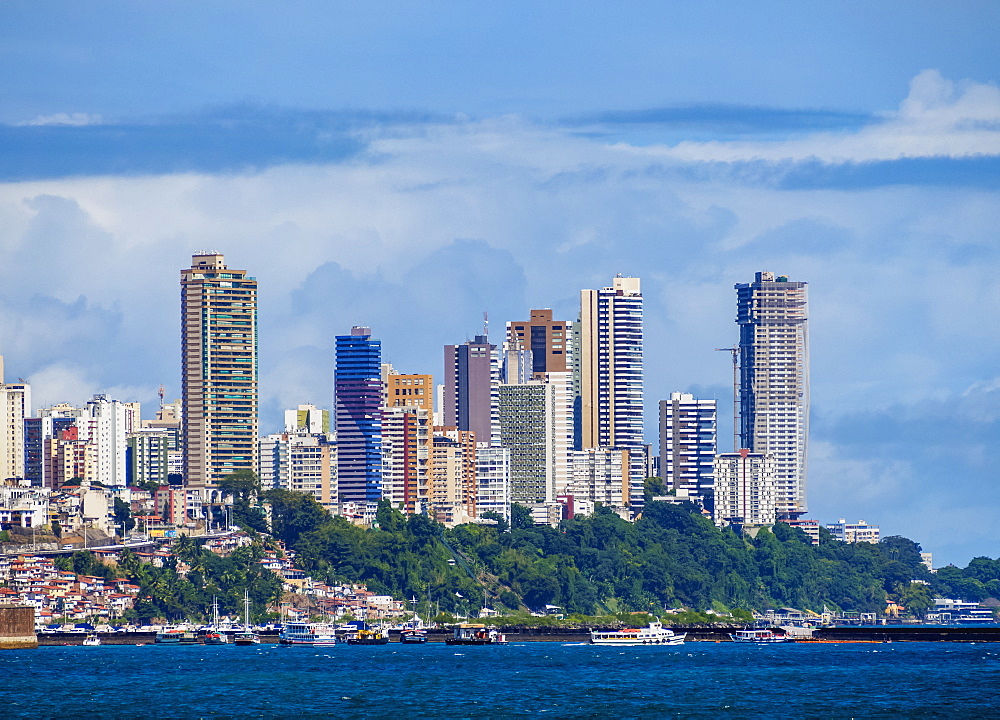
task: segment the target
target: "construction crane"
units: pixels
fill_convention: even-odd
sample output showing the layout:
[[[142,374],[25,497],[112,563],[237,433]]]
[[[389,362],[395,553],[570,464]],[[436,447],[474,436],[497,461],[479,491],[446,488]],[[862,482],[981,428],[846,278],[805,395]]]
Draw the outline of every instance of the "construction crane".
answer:
[[[737,345],[736,347],[718,348],[714,350],[732,353],[733,369],[733,439],[734,445],[733,452],[738,452],[740,448],[739,415],[739,357],[740,349]]]

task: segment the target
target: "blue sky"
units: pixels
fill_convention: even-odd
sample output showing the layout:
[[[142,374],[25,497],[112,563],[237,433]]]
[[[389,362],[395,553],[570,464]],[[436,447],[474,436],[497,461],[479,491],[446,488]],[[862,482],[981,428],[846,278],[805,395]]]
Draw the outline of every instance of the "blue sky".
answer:
[[[719,398],[724,417],[731,393],[728,356],[712,350],[736,342],[734,285],[764,268],[810,283],[812,404],[809,504],[820,522],[862,519],[919,541],[941,564],[999,555],[1000,451],[1000,242],[1000,66],[996,36],[1000,6],[993,2],[747,3],[384,3],[6,2],[0,6],[0,340],[9,378],[29,378],[38,405],[83,401],[97,390],[153,408],[159,383],[178,395],[178,276],[194,250],[216,249],[260,279],[263,429],[274,429],[283,406],[330,402],[333,336],[356,324],[371,324],[388,357],[401,371],[441,373],[441,346],[477,334],[485,309],[495,331],[537,306],[572,320],[580,288],[605,286],[616,272],[642,276],[647,318],[647,405],[679,389]],[[647,436],[656,437],[654,414],[648,413]]]

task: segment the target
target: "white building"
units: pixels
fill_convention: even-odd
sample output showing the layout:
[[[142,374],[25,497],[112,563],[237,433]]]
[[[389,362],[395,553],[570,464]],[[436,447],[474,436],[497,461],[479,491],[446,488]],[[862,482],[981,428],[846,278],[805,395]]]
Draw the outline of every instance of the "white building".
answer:
[[[827,524],[827,528],[835,539],[849,543],[855,543],[864,542],[877,544],[880,540],[880,530],[878,526],[870,526],[863,519],[855,523],[847,523],[844,518],[840,518],[837,523]]]
[[[30,385],[25,382],[4,383],[4,371],[3,356],[0,354],[0,482],[13,478],[25,478],[25,450],[24,420],[31,415],[31,402]]]
[[[711,506],[710,498],[714,483],[714,466],[717,449],[717,404],[715,399],[697,399],[692,394],[678,393],[670,394],[670,399],[659,401],[660,442],[660,475],[667,487],[676,491],[682,489],[705,505]]]
[[[500,444],[510,450],[511,476],[511,498],[513,502],[528,504],[554,501],[557,495],[565,493],[571,478],[570,453],[572,449],[574,432],[573,413],[572,374],[566,372],[545,373],[544,378],[521,383],[500,384],[499,388]]]
[[[97,394],[87,404],[88,416],[86,420],[86,429],[81,427],[81,436],[85,436],[96,449],[96,480],[107,486],[123,486],[127,484],[126,459],[126,435],[139,426],[138,403],[125,403],[109,399],[106,395]]]
[[[477,443],[476,454],[477,486],[477,516],[481,517],[484,512],[493,512],[508,520],[510,519],[511,505],[510,475],[511,471],[510,449],[500,446],[490,446],[484,443]]]
[[[316,435],[305,432],[272,434],[261,438],[258,443],[259,478],[264,489],[274,488],[310,494],[321,504],[331,510],[337,507],[336,478],[336,458],[334,445],[322,434]]]
[[[593,448],[571,452],[572,468],[572,482],[567,493],[573,496],[577,514],[587,514],[586,508],[592,508],[597,503],[617,509],[625,507],[627,498],[628,486],[623,461],[625,453],[621,449],[603,448]]]
[[[646,475],[647,452],[644,447],[643,390],[643,302],[639,278],[616,276],[611,286],[598,290],[582,290],[580,316],[575,343],[574,368],[577,375],[577,388],[580,398],[580,449],[609,447],[630,450],[628,505],[636,510],[642,507],[643,499],[643,485]]]
[[[50,491],[46,488],[31,487],[15,484],[0,484],[0,530],[14,526],[24,528],[35,528],[48,524],[49,498]]]
[[[725,453],[717,455],[715,465],[715,499],[714,518],[716,525],[721,527],[729,525],[750,526],[773,525],[776,521],[777,486],[776,481],[776,462],[772,456],[741,449],[738,453]]]
[[[740,428],[742,445],[756,453],[771,454],[775,458],[779,519],[793,519],[806,513],[807,450],[809,403],[809,373],[807,319],[807,283],[789,282],[787,277],[764,271],[756,273],[755,282],[735,285],[738,297],[737,322],[740,327]]]

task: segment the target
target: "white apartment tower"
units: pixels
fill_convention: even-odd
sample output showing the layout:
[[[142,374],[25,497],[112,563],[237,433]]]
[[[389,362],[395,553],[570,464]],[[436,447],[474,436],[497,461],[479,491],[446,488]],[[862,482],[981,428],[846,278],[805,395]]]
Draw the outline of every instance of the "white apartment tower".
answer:
[[[25,450],[24,419],[30,416],[30,385],[24,382],[5,384],[4,379],[3,355],[0,355],[0,483],[9,478],[23,478],[25,474]]]
[[[579,449],[611,447],[629,451],[629,492],[626,500],[632,507],[641,506],[646,460],[643,435],[643,302],[639,278],[616,276],[611,286],[598,290],[582,290],[580,317],[575,345],[576,355],[574,359],[579,395]]]
[[[717,450],[717,404],[715,399],[698,399],[691,394],[675,392],[670,394],[670,400],[660,400],[659,407],[660,450],[660,473],[667,487],[674,490],[685,489],[689,496],[696,495],[705,503],[710,499],[713,483],[715,454]]]
[[[776,503],[777,493],[776,470],[777,464],[773,456],[742,450],[735,453],[724,453],[716,456],[715,467],[715,491],[714,522],[721,527],[730,525],[747,526],[773,525],[776,521]]]
[[[809,374],[807,320],[807,287],[805,282],[790,282],[787,277],[764,271],[756,273],[755,282],[735,285],[738,297],[737,322],[740,327],[739,355],[740,365],[740,387],[739,392],[741,445],[755,453],[773,455],[776,465],[778,520],[794,520],[806,512],[807,449],[809,402]]]

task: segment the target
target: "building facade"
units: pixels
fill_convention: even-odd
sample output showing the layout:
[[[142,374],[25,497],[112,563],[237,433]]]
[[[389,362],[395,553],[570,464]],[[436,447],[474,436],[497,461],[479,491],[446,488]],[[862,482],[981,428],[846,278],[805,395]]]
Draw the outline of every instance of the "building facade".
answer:
[[[461,430],[475,432],[477,442],[495,443],[499,432],[497,407],[499,376],[499,363],[496,352],[496,346],[489,343],[487,336],[481,335],[461,345],[447,345],[444,349],[444,385],[441,415],[443,426],[456,427]]]
[[[25,419],[31,416],[31,400],[30,385],[24,382],[5,383],[3,356],[0,356],[0,483],[10,479],[20,479],[25,477]]]
[[[616,448],[630,451],[628,504],[635,509],[641,508],[648,452],[644,446],[643,387],[643,301],[639,278],[617,276],[611,286],[598,290],[582,290],[580,318],[575,335],[574,361],[579,399],[579,449],[600,448]]]
[[[714,522],[720,527],[732,525],[741,526],[758,526],[773,525],[777,518],[777,493],[776,460],[771,456],[742,449],[736,453],[724,453],[717,455],[715,463],[715,493]]]
[[[256,445],[258,437],[258,378],[257,281],[243,270],[228,269],[221,253],[204,253],[192,256],[192,267],[181,271],[181,312],[182,402],[181,435],[185,481],[192,487],[213,487],[221,478],[238,471],[256,471]]]
[[[671,393],[669,400],[661,400],[659,404],[660,454],[659,472],[666,486],[672,490],[684,489],[688,495],[700,498],[703,505],[710,511],[714,479],[714,465],[717,448],[717,404],[715,399],[708,400],[695,398],[691,393]]]
[[[340,500],[373,506],[382,498],[382,426],[383,390],[381,376],[381,342],[372,338],[370,328],[355,326],[349,335],[336,336],[336,365],[334,377],[335,423],[337,447],[338,489]]]
[[[572,323],[553,319],[552,309],[532,309],[529,313],[530,319],[526,321],[513,321],[507,323],[507,345],[511,348],[523,348],[530,351],[531,365],[531,373],[536,379],[549,372],[566,372],[572,369],[571,362],[573,331]]]
[[[780,519],[796,519],[806,512],[807,452],[809,405],[809,374],[807,316],[807,283],[789,281],[787,277],[764,271],[756,273],[755,282],[737,285],[737,322],[740,327],[739,355],[740,367],[740,386],[739,391],[741,444],[755,453],[771,455],[775,458],[778,489],[778,513]]]

